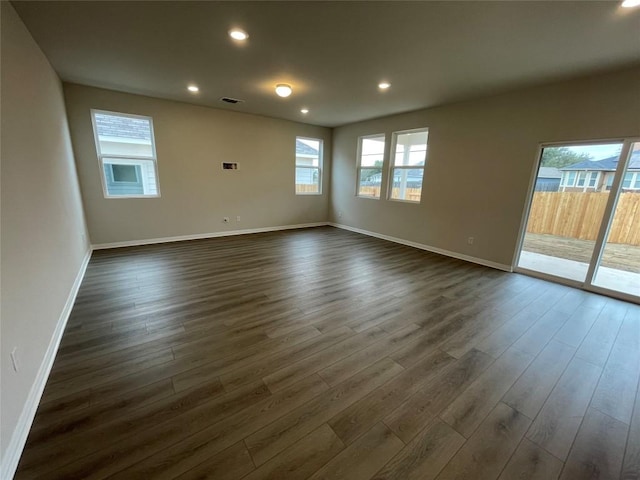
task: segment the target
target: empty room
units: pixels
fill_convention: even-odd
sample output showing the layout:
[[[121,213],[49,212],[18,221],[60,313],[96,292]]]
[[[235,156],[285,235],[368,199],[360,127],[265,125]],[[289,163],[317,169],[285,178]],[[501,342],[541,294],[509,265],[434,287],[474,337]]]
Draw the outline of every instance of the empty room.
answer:
[[[598,1],[1,1],[0,479],[429,480],[640,479],[640,0]]]

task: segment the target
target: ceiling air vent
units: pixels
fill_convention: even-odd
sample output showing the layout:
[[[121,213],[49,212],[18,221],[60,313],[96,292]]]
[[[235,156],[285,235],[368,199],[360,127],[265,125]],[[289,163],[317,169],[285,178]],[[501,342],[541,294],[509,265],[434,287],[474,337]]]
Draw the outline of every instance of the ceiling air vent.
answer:
[[[229,97],[223,97],[219,99],[223,102],[225,102],[231,104],[236,104],[241,103],[244,101],[242,100]]]

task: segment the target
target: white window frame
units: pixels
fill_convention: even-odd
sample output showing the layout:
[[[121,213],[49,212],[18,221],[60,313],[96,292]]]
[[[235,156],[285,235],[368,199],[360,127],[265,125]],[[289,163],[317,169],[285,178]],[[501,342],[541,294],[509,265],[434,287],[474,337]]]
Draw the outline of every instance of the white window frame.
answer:
[[[384,184],[383,179],[385,169],[384,167],[387,156],[387,149],[386,151],[387,142],[386,133],[380,133],[376,134],[371,134],[358,137],[356,176],[355,196],[359,198],[378,200],[382,199],[382,189]],[[362,148],[364,140],[372,138],[380,138],[380,137],[384,138],[383,155],[383,163],[380,169],[381,169],[380,196],[359,194],[361,173],[363,169],[371,169],[376,167],[364,167],[361,165],[362,155]]]
[[[97,157],[104,198],[109,199],[153,198],[158,198],[161,196],[160,191],[160,182],[157,163],[157,159],[153,121],[152,117],[148,116],[95,109],[90,110]],[[100,149],[100,143],[95,118],[95,114],[100,114],[148,120],[150,129],[152,157],[144,156],[109,154],[103,154]],[[107,188],[104,167],[106,158],[110,159],[137,160],[153,161],[153,165],[156,184],[156,194],[128,195],[109,195]]]
[[[420,204],[422,200],[422,192],[424,184],[424,180],[426,169],[426,165],[428,149],[428,137],[429,131],[428,127],[421,127],[423,128],[418,128],[393,132],[389,157],[389,177],[387,191],[387,199],[390,201],[414,204]],[[417,133],[422,132],[427,133],[427,143],[425,146],[425,156],[423,166],[395,166],[395,156],[398,136],[404,134]],[[395,169],[414,170],[422,169],[423,171],[421,188],[420,189],[420,201],[395,198],[392,197],[393,193],[394,171]]]
[[[324,143],[323,139],[310,137],[296,136],[296,142],[298,139],[303,140],[308,140],[315,141],[319,142],[318,161],[318,167],[313,166],[301,165],[297,165],[297,154],[295,161],[295,169],[302,168],[306,168],[314,170],[318,169],[318,192],[296,192],[295,173],[294,169],[294,190],[296,195],[322,195],[323,189],[323,167],[324,147]]]

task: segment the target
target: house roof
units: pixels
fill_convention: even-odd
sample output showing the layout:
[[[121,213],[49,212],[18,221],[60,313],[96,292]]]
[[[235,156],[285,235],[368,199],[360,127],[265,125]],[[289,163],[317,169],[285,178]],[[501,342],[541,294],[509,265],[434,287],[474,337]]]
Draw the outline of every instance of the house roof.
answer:
[[[562,176],[561,172],[556,168],[554,167],[540,167],[539,170],[537,177],[540,178],[555,178],[560,179]]]
[[[318,151],[318,150],[312,147],[297,139],[296,140],[296,154],[299,155],[317,156],[319,152]]]
[[[588,160],[561,168],[562,171],[615,171],[618,164],[618,156],[614,156],[603,159],[594,161]],[[633,152],[628,167],[629,170],[640,170],[640,150],[638,150]]]

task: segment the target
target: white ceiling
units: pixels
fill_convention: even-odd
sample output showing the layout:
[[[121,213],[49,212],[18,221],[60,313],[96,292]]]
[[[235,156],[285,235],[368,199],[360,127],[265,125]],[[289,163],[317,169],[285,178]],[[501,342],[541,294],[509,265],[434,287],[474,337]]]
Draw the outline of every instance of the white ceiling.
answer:
[[[333,127],[369,118],[407,111],[532,85],[640,63],[640,8],[622,9],[618,1],[389,2],[193,2],[181,1],[105,2],[16,1],[12,3],[62,79],[71,82]],[[244,46],[239,46],[226,35],[232,26],[243,27],[251,36]],[[295,93],[285,100],[276,96],[272,88],[281,81],[292,85]],[[223,95],[243,99],[244,103],[233,106],[218,101]],[[380,80],[389,80],[393,86],[382,94],[376,86]],[[186,92],[188,82],[201,87],[198,96]],[[300,108],[309,107],[310,113],[303,117]]]

